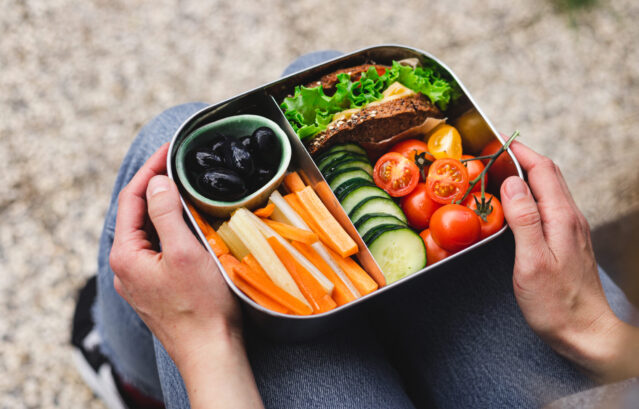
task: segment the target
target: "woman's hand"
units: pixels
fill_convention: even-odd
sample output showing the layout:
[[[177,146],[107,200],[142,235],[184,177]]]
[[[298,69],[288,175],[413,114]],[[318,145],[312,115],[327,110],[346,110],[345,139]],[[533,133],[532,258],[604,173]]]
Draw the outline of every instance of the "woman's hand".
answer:
[[[261,403],[244,349],[241,334],[241,317],[237,302],[230,292],[210,254],[201,245],[185,223],[176,185],[165,175],[168,143],[153,155],[120,193],[114,241],[110,257],[110,264],[115,274],[114,281],[115,289],[135,310],[164,346],[178,367],[185,381],[192,407],[204,407],[211,402],[211,394],[219,407],[261,407]],[[156,234],[163,249],[159,250]]]
[[[530,188],[518,177],[511,177],[505,180],[501,188],[502,202],[505,216],[514,234],[516,245],[516,254],[513,278],[515,296],[525,318],[532,329],[559,353],[582,367],[598,380],[607,381],[639,376],[639,329],[624,323],[615,316],[608,303],[601,284],[591,243],[588,223],[575,204],[560,170],[551,160],[536,153],[520,143],[513,143],[511,148],[523,168],[527,171]]]

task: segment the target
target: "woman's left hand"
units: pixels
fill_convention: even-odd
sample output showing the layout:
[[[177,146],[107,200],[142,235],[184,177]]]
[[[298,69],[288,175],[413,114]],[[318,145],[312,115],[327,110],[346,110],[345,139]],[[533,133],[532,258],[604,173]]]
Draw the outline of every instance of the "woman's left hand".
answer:
[[[198,241],[186,224],[176,185],[165,174],[168,145],[163,145],[136,174],[127,186],[120,192],[114,242],[110,256],[110,264],[115,274],[114,283],[116,291],[132,306],[165,347],[171,356],[180,354],[182,350],[196,348],[224,330],[232,336],[241,336],[240,314],[237,302],[231,294],[212,258]],[[163,249],[159,251],[155,232]]]

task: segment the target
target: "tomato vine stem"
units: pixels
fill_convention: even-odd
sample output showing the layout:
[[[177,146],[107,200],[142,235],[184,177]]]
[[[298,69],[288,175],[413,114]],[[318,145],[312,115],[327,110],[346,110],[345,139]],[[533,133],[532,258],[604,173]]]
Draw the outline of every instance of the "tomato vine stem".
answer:
[[[484,191],[485,180],[485,175],[489,169],[500,155],[508,149],[510,145],[521,133],[517,129],[503,145],[500,149],[493,154],[485,157],[478,157],[473,159],[486,159],[490,158],[490,160],[480,174],[474,179],[470,183],[468,188],[463,197],[459,200],[452,203],[459,204],[463,203],[477,183],[481,181],[482,185],[481,184],[482,190],[481,188],[482,202],[485,198]]]

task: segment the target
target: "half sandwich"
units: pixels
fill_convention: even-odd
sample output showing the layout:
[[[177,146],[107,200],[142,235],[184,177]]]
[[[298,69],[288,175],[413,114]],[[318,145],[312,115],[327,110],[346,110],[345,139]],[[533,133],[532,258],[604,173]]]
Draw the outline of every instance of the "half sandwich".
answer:
[[[373,151],[378,147],[385,146],[408,130],[428,124],[435,125],[440,122],[449,103],[462,95],[455,81],[446,77],[436,65],[418,66],[393,61],[392,66],[368,64],[342,69],[324,76],[315,82],[295,88],[294,95],[285,98],[281,105],[286,117],[311,154],[319,153],[333,144],[345,142],[356,142]]]

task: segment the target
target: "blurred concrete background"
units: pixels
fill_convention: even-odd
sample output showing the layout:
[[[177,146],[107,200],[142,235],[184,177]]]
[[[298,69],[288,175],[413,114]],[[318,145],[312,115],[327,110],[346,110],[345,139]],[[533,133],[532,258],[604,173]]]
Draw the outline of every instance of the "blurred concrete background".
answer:
[[[97,242],[116,172],[130,141],[144,123],[167,107],[189,101],[215,102],[277,78],[285,66],[298,55],[314,50],[330,48],[348,51],[379,43],[401,43],[424,49],[440,57],[456,71],[496,126],[507,134],[516,128],[522,131],[521,141],[554,159],[561,166],[577,202],[596,231],[596,244],[619,269],[637,268],[629,249],[639,218],[639,136],[639,3],[633,0],[600,0],[585,9],[574,5],[585,1],[561,0],[563,8],[548,0],[494,0],[377,2],[299,1],[89,0],[52,0],[46,1],[0,0],[0,305],[0,408],[102,408],[71,365],[67,340],[76,291],[96,269]],[[615,251],[628,259],[624,267]]]

